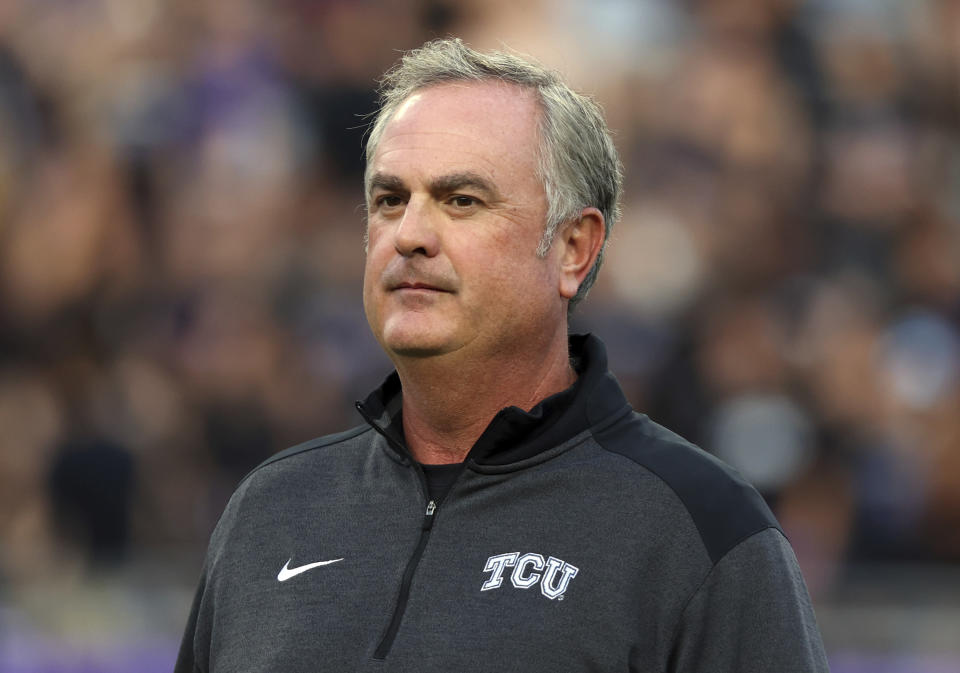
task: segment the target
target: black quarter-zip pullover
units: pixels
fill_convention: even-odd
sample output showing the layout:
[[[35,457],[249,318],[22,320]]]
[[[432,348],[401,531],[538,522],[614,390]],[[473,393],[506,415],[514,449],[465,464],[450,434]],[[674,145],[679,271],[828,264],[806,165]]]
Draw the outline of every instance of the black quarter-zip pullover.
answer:
[[[478,440],[444,496],[431,499],[423,471],[405,449],[400,414],[401,388],[395,373],[358,407],[367,423],[350,431],[308,442],[272,457],[243,479],[213,533],[175,673],[364,671],[431,672],[473,671],[699,673],[822,672],[828,669],[810,601],[791,548],[762,498],[731,468],[631,409],[606,365],[605,349],[595,336],[573,336],[570,351],[578,365],[578,382],[527,412],[514,407],[501,410]]]

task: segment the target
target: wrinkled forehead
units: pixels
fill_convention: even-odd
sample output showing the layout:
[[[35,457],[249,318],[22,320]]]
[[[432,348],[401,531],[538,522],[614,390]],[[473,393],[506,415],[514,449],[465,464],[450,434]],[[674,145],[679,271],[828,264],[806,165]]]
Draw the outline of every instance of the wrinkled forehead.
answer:
[[[425,123],[433,126],[434,132],[474,129],[476,134],[492,141],[509,140],[514,145],[519,142],[524,146],[538,147],[540,138],[540,120],[541,114],[539,96],[534,89],[511,83],[492,80],[443,82],[416,89],[400,101],[392,110],[388,109],[377,119],[368,140],[366,177],[368,181],[379,150],[385,137],[410,132]]]
[[[369,159],[367,170],[368,188],[370,175],[380,172],[396,173],[399,167],[444,165],[444,170],[478,170],[503,179],[518,179],[527,174],[538,175],[539,141],[539,106],[534,92],[515,85],[494,81],[445,83],[418,90],[405,98],[385,124]]]

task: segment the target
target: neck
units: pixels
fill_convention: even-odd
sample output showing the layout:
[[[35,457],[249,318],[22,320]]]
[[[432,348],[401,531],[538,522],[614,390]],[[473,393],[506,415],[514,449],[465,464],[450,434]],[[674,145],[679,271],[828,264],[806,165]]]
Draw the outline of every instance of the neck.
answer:
[[[515,406],[528,411],[542,400],[569,387],[577,379],[569,361],[567,338],[564,331],[547,344],[520,353],[515,351],[497,353],[494,357],[487,357],[464,362],[462,358],[424,358],[396,363],[403,390],[403,428],[407,445],[413,457],[421,463],[434,464],[461,462],[497,413],[505,407]]]

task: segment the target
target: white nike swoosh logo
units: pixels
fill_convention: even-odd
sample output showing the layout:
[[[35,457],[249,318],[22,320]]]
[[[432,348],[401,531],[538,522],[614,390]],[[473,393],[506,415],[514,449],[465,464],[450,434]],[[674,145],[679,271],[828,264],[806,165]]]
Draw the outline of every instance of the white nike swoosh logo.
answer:
[[[291,557],[285,564],[276,577],[278,581],[283,582],[293,577],[312,569],[331,564],[344,560],[343,558],[316,562],[300,566],[293,568],[289,568],[289,564],[292,559]]]

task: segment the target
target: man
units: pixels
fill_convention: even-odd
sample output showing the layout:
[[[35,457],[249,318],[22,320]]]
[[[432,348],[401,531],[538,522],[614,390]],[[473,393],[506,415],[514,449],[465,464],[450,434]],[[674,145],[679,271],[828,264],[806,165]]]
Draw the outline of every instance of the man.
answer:
[[[409,53],[385,78],[383,106],[368,138],[366,183],[368,210],[364,305],[372,331],[397,368],[358,408],[366,423],[346,433],[314,440],[274,456],[247,476],[230,501],[213,535],[176,671],[630,671],[663,672],[826,671],[827,666],[811,606],[792,551],[762,499],[729,468],[631,409],[606,366],[604,347],[595,337],[567,336],[567,312],[592,285],[617,207],[621,178],[615,151],[596,105],[569,90],[556,76],[510,55],[475,53],[457,40],[444,40]]]

